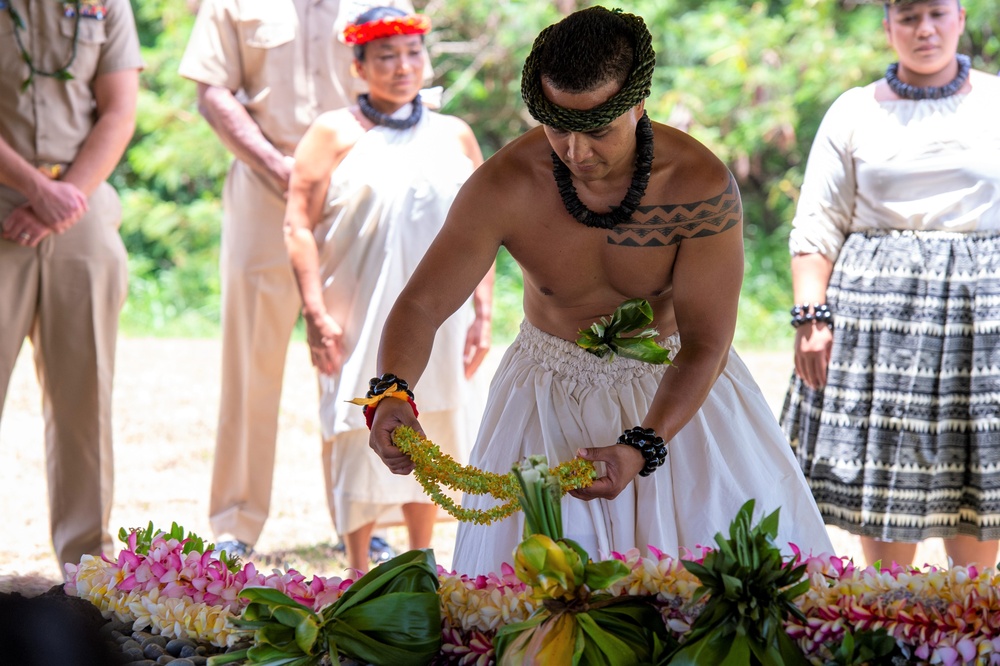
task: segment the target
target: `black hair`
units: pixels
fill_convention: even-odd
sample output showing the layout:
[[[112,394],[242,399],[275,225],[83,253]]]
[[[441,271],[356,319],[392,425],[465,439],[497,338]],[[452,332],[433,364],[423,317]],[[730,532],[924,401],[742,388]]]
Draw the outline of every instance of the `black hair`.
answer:
[[[392,18],[405,17],[409,13],[394,7],[381,6],[371,8],[359,15],[354,21],[354,25],[358,25],[386,18]],[[353,49],[355,58],[359,61],[365,61],[365,48],[368,44],[354,45]],[[421,41],[423,41],[423,35],[421,35]]]
[[[897,2],[884,2],[885,17],[888,18],[889,14],[890,7],[896,5],[912,4],[916,4],[917,2],[928,1],[928,0],[904,0]],[[956,0],[956,5],[960,10],[962,5],[960,0]]]
[[[552,27],[544,42],[538,55],[539,74],[559,90],[570,93],[586,92],[612,81],[624,83],[635,66],[635,47],[634,34],[628,23],[617,14],[600,6],[596,6],[573,13]]]

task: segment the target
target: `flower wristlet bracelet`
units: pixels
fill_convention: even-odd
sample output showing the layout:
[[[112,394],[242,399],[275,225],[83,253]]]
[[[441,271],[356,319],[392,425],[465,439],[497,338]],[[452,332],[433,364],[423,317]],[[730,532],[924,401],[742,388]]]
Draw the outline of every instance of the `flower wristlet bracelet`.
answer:
[[[645,465],[639,473],[643,477],[648,476],[665,463],[668,452],[663,439],[657,435],[653,429],[637,426],[626,430],[618,438],[617,443],[635,448],[641,453],[645,461]]]
[[[825,324],[832,327],[833,319],[833,314],[828,305],[824,303],[814,305],[806,303],[804,304],[797,304],[792,307],[790,311],[792,317],[790,322],[793,327],[796,328],[813,321]]]
[[[386,398],[394,398],[408,402],[412,409],[415,419],[419,414],[412,393],[409,389],[407,382],[390,373],[385,373],[379,377],[372,378],[369,383],[369,390],[364,398],[355,398],[347,402],[363,406],[363,411],[368,429],[371,430],[376,408],[381,401]]]

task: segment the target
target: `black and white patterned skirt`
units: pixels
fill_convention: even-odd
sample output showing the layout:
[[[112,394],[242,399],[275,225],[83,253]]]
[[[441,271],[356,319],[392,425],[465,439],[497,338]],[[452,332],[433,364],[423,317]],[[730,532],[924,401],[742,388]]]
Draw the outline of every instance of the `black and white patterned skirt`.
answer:
[[[854,533],[889,541],[914,542],[927,538],[967,535],[986,541],[1000,538],[1000,234],[894,231],[854,233],[847,238],[831,277],[826,299],[834,314],[834,340],[826,387],[814,392],[793,376],[782,412],[782,426],[791,441],[825,521]]]

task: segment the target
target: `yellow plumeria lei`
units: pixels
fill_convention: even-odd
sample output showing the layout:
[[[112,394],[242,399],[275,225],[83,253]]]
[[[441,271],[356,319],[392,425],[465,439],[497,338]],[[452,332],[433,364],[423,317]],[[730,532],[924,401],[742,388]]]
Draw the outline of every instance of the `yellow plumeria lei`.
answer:
[[[489,524],[512,515],[520,508],[517,496],[520,489],[513,473],[496,474],[470,466],[464,466],[442,452],[439,447],[409,427],[399,426],[393,432],[393,443],[410,457],[415,465],[414,474],[420,484],[435,503],[460,521],[481,524]],[[560,464],[550,471],[559,479],[562,492],[590,486],[596,477],[596,472],[592,462],[578,458]],[[442,485],[455,490],[478,495],[488,494],[506,502],[489,510],[468,509],[457,504],[441,490]]]

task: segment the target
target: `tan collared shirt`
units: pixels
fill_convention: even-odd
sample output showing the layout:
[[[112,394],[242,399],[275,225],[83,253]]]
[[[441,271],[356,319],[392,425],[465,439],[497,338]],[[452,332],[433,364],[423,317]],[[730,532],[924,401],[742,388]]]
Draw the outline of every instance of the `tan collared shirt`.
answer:
[[[353,49],[339,38],[345,26],[371,6],[394,6],[408,12],[414,11],[409,0],[387,0],[380,2],[352,0],[204,0],[180,65],[180,75],[204,84],[228,88],[242,102],[267,139],[284,154],[290,155],[310,124],[322,112],[354,104],[362,82],[352,75]]]
[[[70,11],[72,3],[32,0],[0,0],[0,135],[19,154],[33,164],[71,163],[96,122],[91,82],[99,75],[127,69],[138,69],[143,66],[133,14],[128,0],[105,0],[100,3],[82,2],[89,6],[80,18],[76,52],[69,67],[73,79],[63,80],[36,74],[31,84],[22,92],[21,86],[30,73],[15,39],[15,26],[7,7],[11,4],[24,21],[24,29],[18,29],[21,42],[37,68],[51,73],[65,66],[72,56],[74,27],[77,20]],[[98,5],[103,5],[104,12],[92,11]]]

